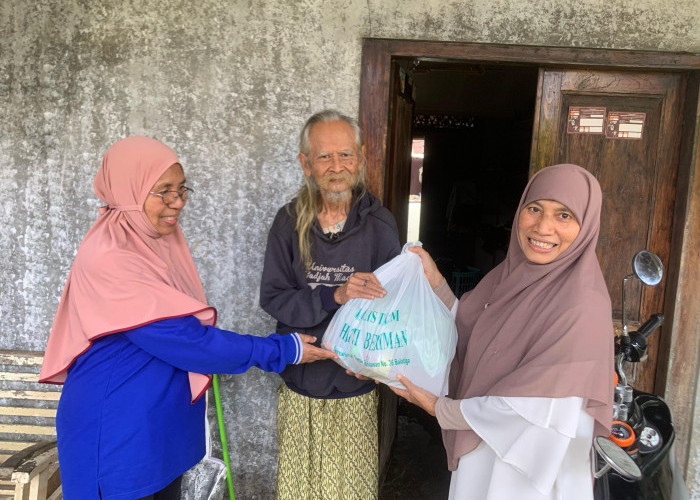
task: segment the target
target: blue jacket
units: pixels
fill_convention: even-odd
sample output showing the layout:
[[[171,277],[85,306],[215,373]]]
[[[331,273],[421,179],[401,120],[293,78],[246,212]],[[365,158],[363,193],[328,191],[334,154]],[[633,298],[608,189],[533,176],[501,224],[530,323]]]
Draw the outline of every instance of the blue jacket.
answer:
[[[192,403],[187,371],[209,373],[241,373],[254,366],[266,371],[278,372],[301,357],[300,346],[296,337],[273,335],[266,338],[238,334],[203,325],[193,316],[158,321],[124,332],[112,334],[96,340],[90,348],[78,358],[70,369],[60,398],[56,422],[63,495],[66,500],[130,500],[149,495],[163,488],[202,459],[205,453],[205,398]]]

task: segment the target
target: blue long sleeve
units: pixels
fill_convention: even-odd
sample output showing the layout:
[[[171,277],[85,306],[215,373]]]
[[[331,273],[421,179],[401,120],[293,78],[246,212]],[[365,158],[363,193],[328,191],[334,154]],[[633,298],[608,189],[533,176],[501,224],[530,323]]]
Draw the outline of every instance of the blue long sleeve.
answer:
[[[266,337],[243,335],[209,326],[204,326],[193,316],[168,319],[148,324],[125,332],[126,338],[135,345],[157,358],[182,370],[200,373],[242,373],[254,366],[266,371],[280,373],[286,365],[298,362],[301,356],[301,344],[296,336],[272,334]]]
[[[56,421],[64,498],[75,499],[129,500],[143,497],[161,489],[199,461],[205,455],[205,402],[203,398],[192,403],[188,372],[207,373],[242,373],[253,365],[263,370],[278,372],[301,357],[301,344],[298,335],[259,337],[239,334],[200,324],[194,315],[157,321],[128,331],[115,333],[96,339],[88,350],[78,357],[68,373],[59,404]]]

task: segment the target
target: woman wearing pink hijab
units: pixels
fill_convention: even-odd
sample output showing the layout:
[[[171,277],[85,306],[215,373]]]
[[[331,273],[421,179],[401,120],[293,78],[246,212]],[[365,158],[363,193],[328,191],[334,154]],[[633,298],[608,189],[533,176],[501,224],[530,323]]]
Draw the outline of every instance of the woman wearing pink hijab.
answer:
[[[522,195],[505,261],[490,272],[473,291],[464,295],[458,303],[429,255],[422,249],[413,250],[421,256],[427,278],[438,296],[455,311],[459,337],[457,349],[450,373],[448,397],[437,398],[399,376],[407,390],[394,391],[438,417],[452,475],[449,499],[499,500],[503,499],[534,500],[557,499],[593,500],[590,450],[594,435],[609,435],[612,416],[613,386],[613,340],[611,303],[595,252],[600,223],[601,191],[597,180],[583,168],[573,165],[554,165],[534,174]]]
[[[242,373],[252,366],[279,373],[286,365],[333,357],[332,353],[310,345],[316,339],[303,335],[256,337],[215,329],[216,310],[207,303],[201,282],[177,220],[192,190],[186,187],[184,172],[175,153],[163,143],[147,137],[129,137],[114,144],[106,152],[94,182],[95,193],[106,205],[80,245],[63,292],[48,342],[40,377],[41,382],[64,384],[56,420],[63,497],[67,500],[87,500],[180,499],[180,476],[205,455],[205,403],[202,397],[210,383],[210,373]]]

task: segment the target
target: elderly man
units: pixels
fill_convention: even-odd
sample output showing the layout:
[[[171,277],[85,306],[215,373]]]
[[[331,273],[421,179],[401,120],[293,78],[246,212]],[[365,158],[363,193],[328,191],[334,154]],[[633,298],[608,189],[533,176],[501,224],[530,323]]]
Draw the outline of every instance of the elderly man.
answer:
[[[326,110],[309,117],[301,132],[299,158],[305,181],[295,198],[278,211],[269,234],[263,269],[260,297],[261,307],[276,319],[278,333],[300,332],[315,336],[318,343],[336,310],[351,298],[377,298],[386,293],[372,271],[398,254],[400,247],[395,219],[364,186],[365,160],[360,129],[356,121],[335,111]],[[326,360],[308,365],[291,366],[280,374],[284,382],[279,389],[278,418],[278,459],[277,500],[368,500],[377,498],[378,463],[377,394],[374,382],[353,377],[332,360]]]

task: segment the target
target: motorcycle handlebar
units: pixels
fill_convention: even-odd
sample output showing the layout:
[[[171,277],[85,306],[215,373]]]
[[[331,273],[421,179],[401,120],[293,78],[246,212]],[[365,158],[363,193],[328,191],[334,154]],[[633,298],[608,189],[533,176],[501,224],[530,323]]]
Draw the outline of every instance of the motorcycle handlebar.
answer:
[[[663,314],[656,313],[652,315],[645,323],[641,325],[637,332],[639,334],[646,340],[657,328],[663,324],[664,320]]]

